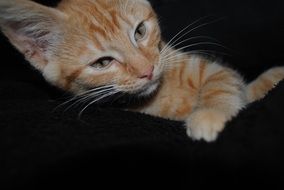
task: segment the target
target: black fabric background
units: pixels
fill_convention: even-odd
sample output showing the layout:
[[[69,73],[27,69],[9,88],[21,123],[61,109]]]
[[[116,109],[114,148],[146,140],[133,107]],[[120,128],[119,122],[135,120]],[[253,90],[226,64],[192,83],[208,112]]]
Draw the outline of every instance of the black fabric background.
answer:
[[[1,35],[0,40],[0,145],[1,171],[1,185],[7,189],[19,186],[40,189],[59,187],[65,188],[74,187],[83,189],[87,187],[103,189],[111,187],[133,189],[188,189],[197,187],[202,188],[208,185],[212,187],[225,187],[229,188],[255,186],[271,187],[282,184],[284,177],[283,171],[284,119],[284,82],[280,83],[264,100],[251,104],[229,123],[215,143],[194,142],[187,138],[182,123],[170,121],[136,113],[125,112],[115,108],[98,107],[94,106],[86,111],[81,120],[77,119],[79,109],[53,111],[55,107],[61,103],[65,94],[47,84],[38,72],[31,68],[19,53]],[[152,2],[159,15],[165,39],[169,39],[184,27],[203,16],[209,16],[205,22],[223,18],[217,22],[198,29],[193,35],[206,35],[217,39],[230,50],[208,46],[201,47],[227,53],[230,55],[217,54],[218,58],[242,73],[246,80],[250,81],[267,68],[277,65],[284,65],[283,43],[284,23],[284,2],[280,0],[262,1],[253,0],[249,1],[225,0],[214,1],[204,0],[195,1],[177,0],[153,0]],[[58,1],[41,0],[44,4],[54,6]]]

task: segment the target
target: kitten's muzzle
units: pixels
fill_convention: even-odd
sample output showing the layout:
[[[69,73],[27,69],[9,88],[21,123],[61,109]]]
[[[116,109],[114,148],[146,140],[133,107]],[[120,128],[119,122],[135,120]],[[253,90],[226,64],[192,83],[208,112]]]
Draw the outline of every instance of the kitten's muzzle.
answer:
[[[145,79],[152,80],[153,78],[153,76],[154,66],[149,66],[151,67],[147,68],[145,72],[140,76],[138,77],[141,79]]]

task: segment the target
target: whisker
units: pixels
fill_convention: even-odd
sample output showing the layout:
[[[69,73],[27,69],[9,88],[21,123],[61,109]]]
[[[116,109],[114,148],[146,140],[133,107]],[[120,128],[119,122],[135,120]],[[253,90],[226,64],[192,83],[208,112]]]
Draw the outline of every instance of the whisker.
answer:
[[[178,59],[179,57],[183,57],[184,55],[188,55],[188,52],[182,52],[180,53],[179,51],[178,53],[170,56],[166,56],[161,58],[161,61],[164,62],[164,61]]]
[[[163,63],[168,61],[170,62],[175,60],[179,60],[180,57],[184,57],[184,55],[197,54],[202,53],[200,54],[205,54],[210,56],[214,56],[214,54],[218,54],[225,55],[229,56],[230,54],[223,52],[211,50],[198,49],[200,50],[193,50],[189,51],[176,54],[168,57],[162,58],[161,57],[161,62]]]
[[[184,57],[180,59],[178,58],[174,58],[163,62],[164,67],[166,67],[167,71],[170,67],[170,69],[177,66],[177,64],[181,63],[181,64],[185,62],[183,61],[187,61],[191,59],[190,57]],[[192,50],[194,51],[185,52],[190,55],[191,54],[203,54],[209,56],[213,56],[212,53],[212,52],[215,53],[215,51],[205,50]]]
[[[93,100],[86,106],[81,110],[78,116],[79,120],[80,119],[83,113],[88,107],[97,102],[101,100],[111,96],[115,94],[119,93],[119,91],[112,91],[114,92],[110,92],[100,97],[95,99],[96,100]]]
[[[192,37],[185,39],[178,43],[171,46],[171,48],[174,48],[178,46],[179,45],[191,40],[200,39],[207,39],[212,40],[218,42],[220,42],[218,40],[208,36],[195,36],[193,37]],[[168,52],[165,52],[167,51],[163,52],[165,54]]]
[[[207,25],[209,25],[217,22],[225,18],[218,18],[220,19],[216,19],[210,22],[204,23],[197,26],[192,29],[191,29],[180,36],[176,39],[170,43],[167,43],[166,46],[170,46],[169,47],[174,44],[179,40],[188,34],[194,31]],[[180,33],[177,35],[179,35],[186,30],[187,28],[188,30],[189,26],[187,27],[183,30],[182,31],[182,32],[178,32]],[[199,19],[200,20],[203,18]]]
[[[201,24],[198,26],[197,26],[190,30],[185,33],[173,42],[175,43],[183,37],[190,33],[191,32],[203,27],[217,22],[223,19],[224,18],[218,18],[220,19],[216,19],[210,22],[205,23]]]
[[[109,90],[98,93],[92,93],[88,95],[87,96],[82,98],[78,101],[80,101],[80,103],[84,103],[88,101],[88,99],[93,98],[99,97],[104,95],[105,94],[109,93],[115,90],[113,89],[114,90]]]
[[[170,47],[171,43],[175,40],[176,40],[176,39],[179,35],[190,27],[202,20],[207,18],[210,16],[205,16],[203,17],[202,17],[193,22],[185,27],[181,30],[175,35],[170,39],[172,40],[168,40],[170,41],[166,43],[164,48],[162,48],[161,53],[168,47]]]
[[[113,85],[105,85],[107,86],[102,86],[88,90],[84,92],[77,94],[68,100],[62,103],[55,107],[53,111],[54,111],[63,106],[64,106],[69,103],[76,100],[81,98],[83,96],[87,94],[92,93],[92,92],[106,89],[110,89],[116,87]]]
[[[212,42],[199,42],[197,43],[192,44],[179,48],[180,49],[176,49],[168,54],[169,55],[167,55],[163,58],[167,58],[167,57],[183,50],[187,48],[196,46],[201,45],[215,45],[220,47],[227,48],[222,45],[218,43]]]
[[[96,97],[101,96],[105,94],[113,91],[115,89],[107,89],[107,90],[96,92],[92,92],[94,93],[87,94],[79,98],[73,103],[64,110],[64,112],[72,107],[74,107],[74,106],[79,104],[83,104],[90,99]]]

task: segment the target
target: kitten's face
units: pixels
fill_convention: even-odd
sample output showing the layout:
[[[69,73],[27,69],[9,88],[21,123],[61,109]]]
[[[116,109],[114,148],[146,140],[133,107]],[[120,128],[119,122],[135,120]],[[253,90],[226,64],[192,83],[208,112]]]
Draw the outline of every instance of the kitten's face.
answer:
[[[78,94],[97,87],[106,86],[114,88],[115,90],[132,94],[146,95],[150,94],[157,88],[162,71],[159,64],[161,39],[160,30],[156,16],[149,3],[145,0],[63,0],[56,9],[44,7],[33,2],[24,0],[0,2],[0,25],[5,34],[10,40],[25,56],[36,68],[40,70],[48,81],[64,89]]]
[[[159,27],[156,16],[148,2],[135,0],[97,0],[77,1],[65,1],[58,8],[68,16],[64,26],[65,30],[63,43],[59,44],[57,51],[58,56],[54,63],[45,69],[44,75],[48,78],[64,88],[77,93],[105,85],[111,85],[115,90],[130,93],[135,93],[141,95],[147,95],[153,92],[158,86],[160,76],[162,71],[159,65],[159,56],[160,58],[159,44],[161,40]]]

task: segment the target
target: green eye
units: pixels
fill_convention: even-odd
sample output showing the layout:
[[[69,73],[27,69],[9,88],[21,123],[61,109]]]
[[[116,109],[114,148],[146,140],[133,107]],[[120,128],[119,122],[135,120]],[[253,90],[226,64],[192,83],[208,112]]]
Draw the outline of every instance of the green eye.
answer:
[[[90,65],[93,67],[97,69],[103,69],[108,67],[113,63],[111,62],[115,59],[111,57],[103,57],[97,60],[97,61]]]
[[[145,24],[143,23],[145,22],[141,22],[136,29],[134,36],[135,40],[138,41],[142,40],[146,35],[147,29]]]

